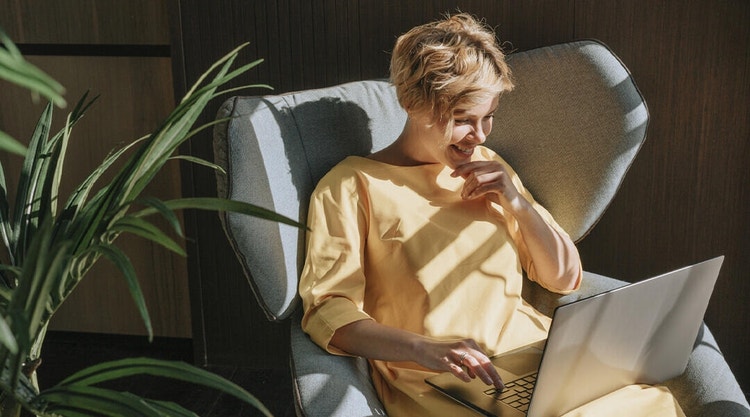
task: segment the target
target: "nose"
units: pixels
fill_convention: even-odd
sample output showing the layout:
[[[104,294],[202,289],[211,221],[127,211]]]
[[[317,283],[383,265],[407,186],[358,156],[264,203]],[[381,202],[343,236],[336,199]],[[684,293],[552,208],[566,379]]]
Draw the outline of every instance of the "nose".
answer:
[[[475,125],[472,130],[472,134],[471,136],[474,140],[476,142],[479,144],[483,144],[486,140],[486,134],[490,132],[486,132],[484,128],[483,123],[480,122]]]

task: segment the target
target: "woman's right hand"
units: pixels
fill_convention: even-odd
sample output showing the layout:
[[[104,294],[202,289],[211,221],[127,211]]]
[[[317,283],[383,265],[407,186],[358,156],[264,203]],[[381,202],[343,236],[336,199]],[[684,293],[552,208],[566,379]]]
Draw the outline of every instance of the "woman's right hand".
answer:
[[[463,381],[468,382],[472,379],[478,378],[486,384],[491,385],[498,389],[504,388],[502,380],[491,361],[474,340],[470,339],[443,341],[426,339],[423,343],[423,347],[418,349],[424,353],[416,362],[429,369],[440,371],[448,371]]]
[[[478,378],[486,384],[502,389],[504,385],[496,369],[487,356],[473,339],[441,340],[427,337],[403,330],[383,325],[369,319],[354,322],[337,329],[329,344],[350,354],[376,360],[396,362],[411,361],[431,370],[441,372],[450,372],[461,380],[467,382],[474,378]]]

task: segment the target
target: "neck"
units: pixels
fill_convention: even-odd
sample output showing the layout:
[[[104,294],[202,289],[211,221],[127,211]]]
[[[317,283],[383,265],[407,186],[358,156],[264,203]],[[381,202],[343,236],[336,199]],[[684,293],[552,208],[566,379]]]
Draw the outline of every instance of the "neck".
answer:
[[[389,146],[371,155],[370,158],[395,165],[404,166],[412,166],[430,164],[436,163],[424,152],[425,140],[434,140],[429,135],[424,126],[419,125],[410,118],[408,118],[403,130],[397,139]]]

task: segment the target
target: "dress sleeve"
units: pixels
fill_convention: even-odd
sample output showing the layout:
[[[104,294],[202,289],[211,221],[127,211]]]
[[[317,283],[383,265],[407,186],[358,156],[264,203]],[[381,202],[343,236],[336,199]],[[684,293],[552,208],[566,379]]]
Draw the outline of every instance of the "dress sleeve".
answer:
[[[334,354],[346,354],[329,344],[336,329],[353,322],[371,318],[363,310],[365,279],[363,267],[364,238],[367,234],[366,194],[357,174],[342,175],[341,169],[334,169],[320,181],[311,198],[308,215],[307,249],[305,263],[301,276],[299,289],[304,311],[302,326],[316,344]]]
[[[562,291],[548,287],[538,280],[536,270],[521,233],[519,225],[514,217],[506,213],[500,205],[489,202],[492,208],[501,214],[505,219],[509,234],[518,248],[520,258],[522,266],[530,280],[538,283],[548,290],[556,293],[565,294],[571,293],[579,288],[582,281],[582,274],[583,268],[579,266],[579,275],[575,289],[566,291]],[[490,156],[503,164],[512,178],[512,181],[523,197],[527,199],[544,220],[548,224],[559,234],[569,238],[568,233],[555,221],[553,217],[542,205],[537,202],[529,191],[522,183],[521,179],[509,164],[498,155],[492,152]]]

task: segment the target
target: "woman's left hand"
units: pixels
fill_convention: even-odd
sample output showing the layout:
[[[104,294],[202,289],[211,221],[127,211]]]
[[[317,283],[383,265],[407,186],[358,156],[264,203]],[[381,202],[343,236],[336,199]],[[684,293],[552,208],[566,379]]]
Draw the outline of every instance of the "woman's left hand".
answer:
[[[511,176],[504,165],[497,161],[473,161],[457,167],[451,175],[464,178],[465,182],[461,194],[462,198],[466,200],[484,197],[501,206],[516,219],[534,267],[536,279],[548,288],[561,292],[573,290],[578,286],[581,278],[580,265],[580,258],[574,244],[569,237],[554,230],[539,214],[527,199],[523,197],[514,184]]]
[[[506,169],[500,162],[494,161],[473,161],[457,167],[451,175],[455,177],[459,176],[465,179],[465,183],[461,195],[463,199],[475,199],[483,196],[500,205],[507,210],[515,212],[522,208],[524,204],[528,204],[527,200],[523,198],[513,183]]]

